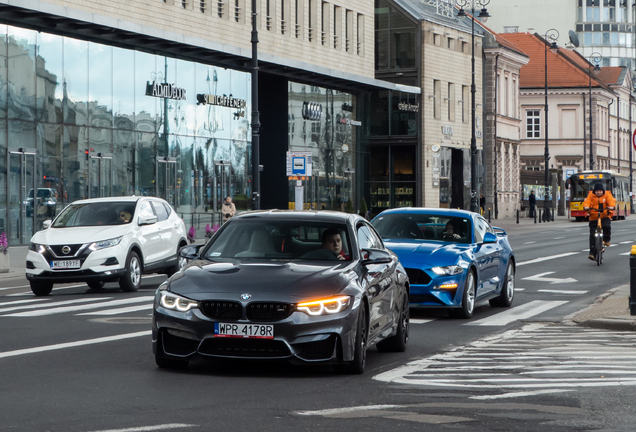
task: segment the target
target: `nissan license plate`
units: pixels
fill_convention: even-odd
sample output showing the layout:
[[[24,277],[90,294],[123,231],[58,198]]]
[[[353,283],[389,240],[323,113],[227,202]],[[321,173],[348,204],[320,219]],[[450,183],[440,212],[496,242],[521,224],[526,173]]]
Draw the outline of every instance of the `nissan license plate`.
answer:
[[[64,260],[62,261],[52,261],[51,264],[51,268],[54,269],[73,269],[80,268],[81,266],[80,260]]]
[[[273,339],[274,326],[272,325],[239,324],[223,323],[214,323],[214,336],[217,337],[251,338],[256,338]]]

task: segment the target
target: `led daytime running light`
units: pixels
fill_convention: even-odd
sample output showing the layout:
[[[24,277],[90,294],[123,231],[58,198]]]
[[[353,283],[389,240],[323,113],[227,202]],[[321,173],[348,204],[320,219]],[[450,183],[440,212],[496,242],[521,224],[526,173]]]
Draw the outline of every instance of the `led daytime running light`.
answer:
[[[161,295],[160,305],[163,307],[170,310],[175,310],[181,312],[186,312],[193,308],[197,307],[198,303],[194,301],[175,295],[171,293],[165,293]]]
[[[118,245],[121,241],[123,236],[122,236],[115,238],[97,242],[92,243],[89,247],[92,251],[94,251],[114,246]]]
[[[453,266],[439,267],[434,267],[431,269],[435,274],[440,275],[456,275],[461,273],[465,270],[460,266],[456,265],[451,265]]]
[[[338,313],[346,309],[350,303],[350,296],[340,296],[331,298],[312,301],[308,302],[304,302],[297,304],[297,310],[304,312],[311,316],[334,314]]]

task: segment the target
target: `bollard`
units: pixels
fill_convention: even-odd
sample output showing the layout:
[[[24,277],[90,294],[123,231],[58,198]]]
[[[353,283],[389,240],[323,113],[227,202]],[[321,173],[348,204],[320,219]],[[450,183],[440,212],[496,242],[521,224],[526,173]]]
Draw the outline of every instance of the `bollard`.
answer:
[[[537,221],[537,212],[535,209],[534,214],[534,222],[536,225]]]
[[[632,245],[631,249],[630,258],[630,292],[629,303],[630,315],[636,315],[636,245]]]
[[[520,210],[518,209],[517,208],[516,223],[519,224],[519,214]]]
[[[551,221],[554,222],[554,217],[555,209],[553,208],[551,208]]]
[[[489,207],[488,212],[488,222],[491,223],[491,210]]]
[[[542,221],[542,218],[541,209],[538,209],[539,216],[538,220],[539,218],[539,223],[543,222]]]

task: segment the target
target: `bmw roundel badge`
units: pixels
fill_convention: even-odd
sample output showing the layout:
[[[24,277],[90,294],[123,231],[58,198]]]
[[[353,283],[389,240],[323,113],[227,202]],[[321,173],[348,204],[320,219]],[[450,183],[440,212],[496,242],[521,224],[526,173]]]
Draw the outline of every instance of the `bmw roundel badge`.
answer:
[[[240,298],[242,299],[240,300],[244,300],[246,301],[251,299],[252,295],[250,294],[244,293],[246,294],[241,294]]]

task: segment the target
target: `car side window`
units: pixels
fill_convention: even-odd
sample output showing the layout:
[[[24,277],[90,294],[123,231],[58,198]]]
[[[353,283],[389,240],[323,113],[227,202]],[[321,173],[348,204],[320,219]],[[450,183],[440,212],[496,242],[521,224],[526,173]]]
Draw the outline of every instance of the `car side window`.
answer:
[[[374,248],[379,249],[384,249],[384,245],[380,237],[372,226],[366,224],[364,225],[368,228],[371,235],[373,239],[374,244]]]
[[[142,217],[148,217],[155,216],[155,215],[149,201],[144,201],[143,203],[142,201],[139,211],[139,216]]]
[[[172,208],[166,203],[162,203],[166,210],[168,217],[171,214],[172,210]]]
[[[153,201],[152,204],[153,207],[157,216],[159,222],[163,221],[167,219],[169,215],[164,206],[161,202]]]
[[[367,226],[360,224],[357,229],[357,233],[359,248],[362,249],[372,249],[377,248],[375,240],[373,235]]]
[[[478,217],[476,218],[475,219],[475,241],[476,243],[483,242],[484,236],[486,232],[487,228],[486,229],[487,223],[483,218],[479,217]]]

